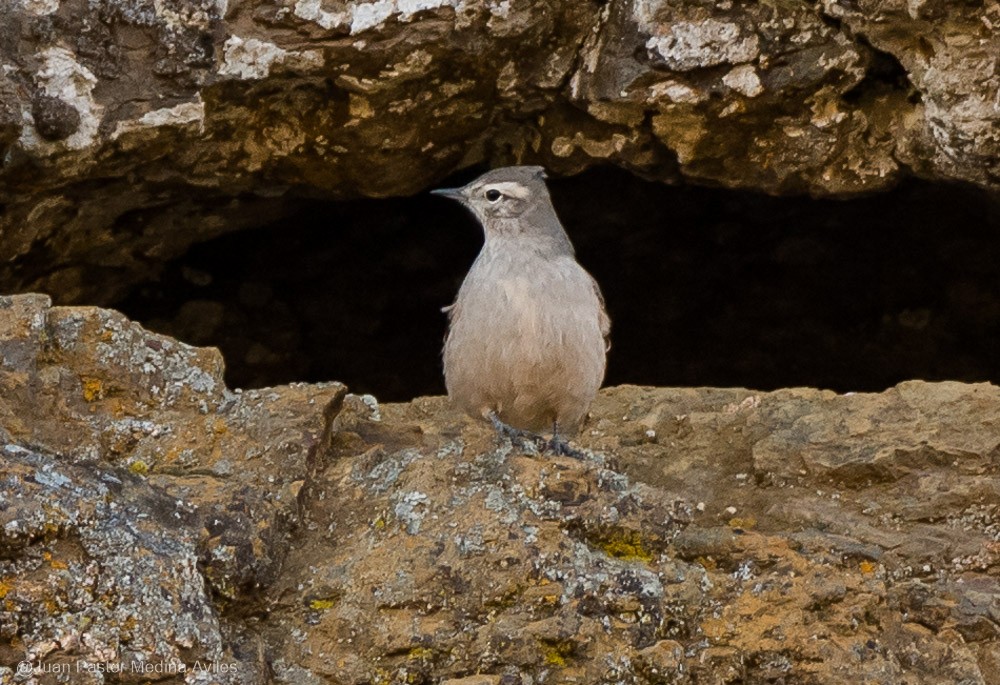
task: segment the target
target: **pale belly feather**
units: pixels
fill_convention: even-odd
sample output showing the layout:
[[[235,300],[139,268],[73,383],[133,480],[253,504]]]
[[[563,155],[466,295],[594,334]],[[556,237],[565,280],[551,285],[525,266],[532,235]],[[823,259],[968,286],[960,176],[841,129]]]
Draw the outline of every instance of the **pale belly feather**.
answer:
[[[455,311],[444,354],[446,381],[451,398],[470,414],[481,415],[493,410],[508,424],[530,430],[545,430],[557,422],[568,432],[574,432],[585,415],[604,375],[605,347],[598,317],[600,306],[587,273],[569,257],[559,262],[538,264],[534,270],[511,269],[509,264],[477,264],[479,271],[473,268],[459,296],[460,308]],[[499,268],[508,267],[508,273],[495,273]]]

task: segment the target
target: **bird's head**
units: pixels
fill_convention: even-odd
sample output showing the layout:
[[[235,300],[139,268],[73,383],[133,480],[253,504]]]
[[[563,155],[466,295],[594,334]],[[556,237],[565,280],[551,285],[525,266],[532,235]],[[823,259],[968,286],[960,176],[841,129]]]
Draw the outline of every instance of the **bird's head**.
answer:
[[[551,201],[544,181],[546,177],[543,168],[538,166],[514,166],[495,169],[486,173],[464,187],[434,190],[433,194],[456,200],[471,210],[487,230],[494,220],[515,219],[532,214],[538,207],[551,207]]]

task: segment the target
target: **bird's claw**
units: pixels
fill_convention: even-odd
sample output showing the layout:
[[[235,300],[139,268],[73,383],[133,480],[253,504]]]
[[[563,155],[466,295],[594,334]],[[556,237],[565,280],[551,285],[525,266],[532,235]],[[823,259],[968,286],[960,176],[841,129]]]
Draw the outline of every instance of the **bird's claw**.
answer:
[[[502,421],[495,412],[491,412],[487,415],[498,435],[512,439],[522,439],[536,437],[532,433],[516,428]]]
[[[513,445],[525,451],[549,452],[557,456],[565,456],[577,459],[581,459],[585,457],[584,453],[570,446],[568,442],[561,438],[554,432],[553,437],[547,440],[540,435],[511,426],[502,421],[495,412],[489,412],[487,415],[497,433],[498,437],[509,439]]]
[[[554,435],[553,438],[545,442],[544,447],[544,451],[549,451],[555,455],[560,456],[565,456],[577,459],[583,459],[586,455],[581,451],[572,447],[568,442]]]

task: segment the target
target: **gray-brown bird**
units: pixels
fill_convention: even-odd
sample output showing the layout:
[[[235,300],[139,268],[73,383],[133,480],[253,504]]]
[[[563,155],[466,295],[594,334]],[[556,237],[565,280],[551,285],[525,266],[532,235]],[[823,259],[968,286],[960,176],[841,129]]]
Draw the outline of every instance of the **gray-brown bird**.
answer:
[[[489,419],[500,434],[518,439],[538,437],[538,433],[551,429],[553,435],[547,446],[563,454],[572,452],[559,437],[576,434],[604,378],[610,323],[601,293],[595,279],[576,262],[574,249],[554,210],[545,182],[545,171],[536,165],[494,169],[462,188],[431,191],[460,202],[474,214],[484,229],[485,243],[460,288],[455,303],[445,309],[451,320],[443,351],[445,380],[450,400],[472,416]]]

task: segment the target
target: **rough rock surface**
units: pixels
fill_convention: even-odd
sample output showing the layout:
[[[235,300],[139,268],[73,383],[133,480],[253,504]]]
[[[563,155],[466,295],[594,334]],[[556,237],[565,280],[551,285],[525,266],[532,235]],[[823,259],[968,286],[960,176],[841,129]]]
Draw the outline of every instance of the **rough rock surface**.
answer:
[[[1000,3],[947,3],[942,0],[783,1],[613,0],[606,3],[569,0],[240,0],[19,0],[0,4],[0,250],[7,258],[0,269],[4,289],[56,292],[64,302],[109,301],[109,288],[121,288],[195,242],[284,214],[289,197],[305,194],[329,198],[415,193],[461,165],[539,162],[564,175],[607,161],[664,181],[683,177],[726,186],[835,196],[883,189],[908,173],[996,188],[1000,177],[1000,76]],[[118,275],[113,279],[94,279],[95,267]]]
[[[804,388],[760,394],[745,390],[613,388],[602,393],[579,443],[588,453],[580,460],[525,454],[495,443],[489,429],[448,410],[440,397],[382,406],[335,383],[232,393],[221,386],[219,355],[146,332],[116,313],[93,308],[54,308],[40,295],[0,299],[0,683],[164,682],[169,683],[445,683],[471,685],[554,683],[1000,683],[1000,389],[990,385],[909,382],[881,394],[838,395]]]
[[[0,635],[0,664],[11,666],[22,660],[70,670],[72,683],[106,682],[95,664],[146,664],[157,671],[130,670],[122,682],[137,682],[144,672],[157,677],[178,664],[218,663],[224,669],[194,671],[190,682],[250,682],[265,669],[251,639],[230,637],[244,632],[245,600],[275,581],[299,515],[299,495],[306,478],[309,449],[323,432],[325,407],[337,408],[347,390],[340,384],[289,386],[281,391],[229,392],[222,383],[222,360],[215,349],[197,349],[148,332],[112,310],[51,308],[47,296],[0,297],[0,475]],[[78,658],[96,667],[77,669]]]

